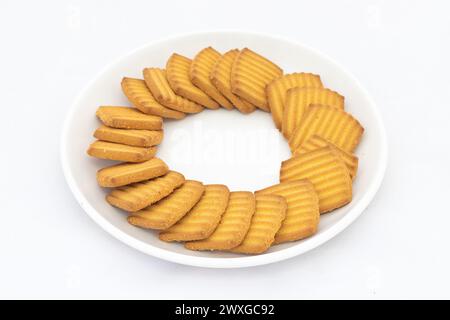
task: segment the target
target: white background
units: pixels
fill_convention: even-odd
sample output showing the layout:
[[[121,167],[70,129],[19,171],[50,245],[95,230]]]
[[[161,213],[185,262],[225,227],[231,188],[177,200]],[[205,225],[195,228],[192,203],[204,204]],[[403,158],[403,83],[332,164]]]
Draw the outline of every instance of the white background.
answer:
[[[0,298],[248,298],[449,298],[450,240],[450,183],[450,128],[450,26],[448,1],[153,1],[2,1],[0,5],[1,138],[0,177]],[[177,33],[230,28],[285,36],[318,49],[335,59],[357,76],[373,97],[382,113],[389,138],[389,163],[384,182],[374,201],[360,218],[340,235],[324,245],[302,256],[268,266],[234,270],[201,269],[168,263],[142,254],[117,241],[99,228],[79,207],[65,183],[59,161],[59,141],[63,121],[72,101],[89,80],[109,63],[136,47]]]

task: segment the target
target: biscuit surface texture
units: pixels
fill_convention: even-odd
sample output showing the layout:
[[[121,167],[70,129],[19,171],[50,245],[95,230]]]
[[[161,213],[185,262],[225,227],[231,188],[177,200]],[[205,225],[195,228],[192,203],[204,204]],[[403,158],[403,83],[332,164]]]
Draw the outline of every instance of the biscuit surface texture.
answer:
[[[355,178],[358,166],[358,157],[357,157],[351,153],[345,151],[336,146],[327,140],[318,135],[314,134],[303,143],[300,147],[296,149],[293,155],[298,155],[321,148],[329,146],[335,149],[342,159],[346,165],[353,180]]]
[[[207,47],[199,52],[194,58],[191,63],[189,73],[190,79],[192,83],[203,91],[220,105],[227,109],[233,109],[233,106],[227,98],[220,93],[217,89],[212,83],[210,79],[210,75],[213,68],[216,63],[223,56],[217,51],[211,47]]]
[[[111,166],[101,169],[97,173],[97,180],[100,186],[105,187],[118,187],[150,179],[164,175],[169,171],[168,167],[160,158],[153,158],[149,160],[141,163],[125,163]]]
[[[229,196],[229,201],[225,212],[222,216],[220,223],[211,235],[207,239],[185,243],[185,248],[192,250],[229,250],[239,245],[243,240],[250,226],[251,219],[255,211],[255,198],[252,192],[239,191],[237,192],[231,192]]]
[[[184,183],[185,179],[183,175],[174,171],[170,171],[164,175],[154,179],[135,183],[119,188],[113,190],[107,195],[106,200],[112,205],[128,212],[135,212],[144,208],[164,198],[173,192],[173,191]]]
[[[269,60],[245,47],[244,49],[239,52],[233,64],[231,74],[231,84],[232,92],[247,101],[265,111],[270,111],[265,92],[266,86],[273,80],[280,77],[283,73],[282,69]]]
[[[194,180],[186,180],[182,186],[181,186],[168,196],[156,203],[146,208],[131,214],[127,219],[130,224],[147,229],[152,229],[163,230],[168,228],[175,224],[179,220],[196,204],[201,197],[204,191],[204,187],[202,183]]]
[[[246,114],[253,112],[256,108],[255,106],[232,93],[231,84],[231,70],[235,59],[239,53],[239,49],[234,49],[227,52],[220,58],[217,61],[213,67],[211,72],[210,77],[212,83],[224,96],[228,98],[237,109],[241,112]]]
[[[269,105],[273,120],[277,128],[281,130],[283,113],[287,91],[292,88],[296,87],[301,88],[322,88],[323,86],[319,75],[317,75],[310,73],[291,73],[274,80],[267,85],[266,89],[266,93]]]
[[[121,84],[123,92],[130,102],[138,109],[142,112],[148,114],[155,115],[166,118],[177,119],[181,119],[185,117],[184,113],[167,108],[160,104],[151,93],[144,80],[140,79],[130,78],[125,77],[122,80]]]
[[[292,88],[287,91],[282,122],[282,133],[286,138],[290,138],[294,131],[299,125],[305,112],[310,105],[321,105],[333,107],[344,110],[344,97],[334,91],[324,88]]]
[[[156,130],[161,130],[163,122],[161,117],[152,115],[148,115],[141,112],[133,108],[125,107],[105,106],[101,106],[96,110],[96,115],[106,126],[114,128],[125,129],[133,129]]]
[[[166,71],[162,69],[156,68],[145,68],[143,72],[144,78],[146,83],[154,97],[163,105],[169,108],[180,112],[189,113],[197,113],[203,110],[202,106],[194,102],[176,94],[175,93],[170,86],[166,78]]]
[[[314,134],[318,135],[327,140],[342,150],[352,153],[359,143],[363,133],[364,129],[358,121],[350,114],[340,109],[328,106],[317,105],[313,105],[308,107],[307,111],[299,126],[294,132],[289,140],[289,144],[290,148],[293,153],[298,148]]]
[[[175,93],[185,98],[195,102],[210,109],[216,109],[220,107],[218,103],[209,97],[207,94],[197,87],[191,82],[189,73],[192,60],[179,54],[174,53],[167,62],[166,67],[166,74],[168,82]]]
[[[259,254],[264,252],[271,246],[274,241],[276,234],[280,228],[282,223],[286,216],[287,204],[285,198],[277,195],[256,195],[256,209],[251,221],[250,227],[242,243],[231,250],[232,252],[250,254]]]
[[[319,204],[318,197],[311,182],[307,180],[293,180],[295,181],[281,183],[255,192],[256,196],[267,194],[272,194],[280,196],[286,199],[287,205],[286,217],[275,237],[275,244],[291,241],[299,240],[310,236],[316,233],[318,226],[320,213],[319,212]]]
[[[153,158],[156,153],[156,147],[138,147],[115,143],[102,141],[97,140],[90,145],[87,152],[90,156],[102,159],[121,161],[128,162],[142,162]]]
[[[293,157],[287,160],[282,162],[280,173],[280,182],[286,182],[305,179],[308,180],[313,184],[314,188],[318,195],[320,212],[324,213],[343,206],[351,201],[352,197],[352,182],[347,168],[343,161],[336,151],[329,147],[325,147]]]
[[[229,198],[229,189],[224,185],[206,185],[205,190],[201,198],[193,208],[177,223],[168,229],[161,232],[159,236],[161,240],[168,241],[188,241],[199,240],[207,238],[212,234],[219,223],[221,217],[227,206]]]
[[[122,129],[111,128],[103,125],[97,129],[94,133],[94,137],[99,140],[123,144],[133,146],[144,147],[148,147],[157,145],[161,143],[163,136],[163,131],[159,130],[158,131],[146,130]]]

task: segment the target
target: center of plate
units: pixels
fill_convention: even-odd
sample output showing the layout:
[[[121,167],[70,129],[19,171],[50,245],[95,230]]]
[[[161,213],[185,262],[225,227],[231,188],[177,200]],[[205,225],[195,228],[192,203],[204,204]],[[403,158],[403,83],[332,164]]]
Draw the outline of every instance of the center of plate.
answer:
[[[199,114],[191,115],[181,121],[173,120],[164,122],[164,139],[158,150],[157,156],[163,159],[169,166],[173,170],[181,172],[189,179],[199,180],[206,184],[217,183],[228,185],[231,190],[257,190],[279,182],[279,170],[281,161],[291,157],[287,142],[274,126],[270,114],[259,110],[247,115],[243,114],[236,110],[229,111],[221,108],[217,110],[210,110],[206,109]]]

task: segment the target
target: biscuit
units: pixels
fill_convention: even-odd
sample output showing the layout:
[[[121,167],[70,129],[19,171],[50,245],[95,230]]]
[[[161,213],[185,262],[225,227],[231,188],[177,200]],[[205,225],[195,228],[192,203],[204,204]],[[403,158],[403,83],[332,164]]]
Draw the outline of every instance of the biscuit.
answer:
[[[299,155],[323,147],[330,146],[335,149],[342,159],[346,165],[353,180],[355,178],[358,166],[358,157],[357,157],[351,153],[345,151],[339,148],[330,142],[320,136],[316,135],[313,135],[309,138],[303,143],[300,147],[296,149],[293,155]]]
[[[167,62],[166,67],[166,76],[170,86],[176,94],[197,103],[210,109],[216,109],[220,107],[219,104],[212,99],[205,93],[191,82],[189,75],[190,66],[192,61],[188,58],[178,54],[174,53]]]
[[[96,110],[96,115],[102,122],[104,124],[109,127],[121,129],[132,129],[155,130],[161,130],[163,122],[161,117],[152,115],[145,114],[133,108],[123,107],[101,106]]]
[[[221,217],[227,206],[229,198],[229,189],[224,185],[206,185],[204,193],[202,197],[196,205],[177,223],[168,229],[161,232],[159,238],[164,241],[188,241],[199,240],[207,238],[213,233],[220,221]]]
[[[107,202],[114,206],[129,212],[136,212],[164,198],[173,192],[173,191],[184,183],[185,179],[183,175],[174,171],[170,171],[162,176],[154,179],[135,183],[119,188],[112,190],[106,197]]]
[[[124,77],[121,82],[122,90],[125,95],[132,104],[139,110],[144,113],[148,114],[157,115],[161,117],[175,119],[181,119],[185,117],[184,113],[167,108],[162,105],[157,101],[148,88],[144,80]]]
[[[145,68],[143,72],[144,78],[146,83],[154,97],[158,100],[158,102],[167,107],[174,110],[186,113],[197,113],[203,110],[202,106],[194,102],[175,94],[169,85],[166,78],[166,74],[165,70],[157,68]]]
[[[103,125],[94,131],[94,137],[101,141],[105,141],[119,143],[132,146],[144,147],[148,147],[157,145],[161,143],[163,136],[163,131],[139,130],[130,130],[111,128]]]
[[[186,180],[183,185],[168,196],[153,205],[139,211],[132,213],[127,219],[130,224],[147,229],[152,229],[163,230],[169,228],[182,218],[200,199],[205,189],[204,185],[200,182],[192,180]]]
[[[128,162],[142,162],[153,158],[156,153],[156,147],[151,147],[147,148],[143,147],[138,147],[115,143],[102,141],[97,140],[90,145],[87,152],[90,156],[102,159],[121,161]]]
[[[273,80],[282,76],[284,71],[272,62],[247,48],[245,48],[239,52],[233,64],[231,72],[231,84],[232,92],[247,101],[265,111],[270,111],[266,96],[265,89],[267,85]]]
[[[237,192],[231,192],[229,196],[229,202],[219,224],[212,234],[206,239],[197,241],[187,242],[185,245],[186,248],[192,250],[229,250],[239,245],[243,240],[248,231],[252,217],[255,211],[255,198],[253,193],[242,191]]]
[[[212,69],[210,76],[211,81],[214,86],[241,112],[245,114],[253,112],[256,108],[255,106],[248,102],[240,98],[236,95],[232,93],[231,88],[231,71],[233,63],[239,52],[238,48],[227,52],[218,59]]]
[[[286,215],[287,205],[285,198],[277,195],[256,195],[256,209],[251,221],[250,227],[242,243],[238,246],[230,250],[235,253],[256,254],[263,253],[271,246],[274,241],[276,233],[278,232]]]
[[[323,86],[319,75],[317,75],[310,73],[291,73],[274,80],[266,86],[266,91],[267,99],[274,122],[277,128],[281,130],[283,113],[286,96],[288,90],[295,87],[306,88],[322,88]]]
[[[280,182],[287,182],[295,180],[308,179],[314,186],[314,188],[318,195],[320,212],[324,213],[343,206],[351,201],[352,197],[352,182],[347,168],[340,156],[334,149],[328,146],[296,156],[282,162],[280,173]]]
[[[97,180],[99,185],[103,187],[118,187],[123,186],[137,182],[143,181],[164,175],[169,171],[168,167],[160,158],[153,158],[149,160],[141,163],[125,163],[111,166],[101,169],[97,173]]]
[[[275,237],[274,243],[276,244],[303,239],[316,233],[318,226],[320,213],[319,212],[319,204],[318,197],[311,182],[307,180],[293,180],[295,181],[281,183],[255,192],[256,196],[267,194],[272,194],[284,197],[287,203],[286,217]]]
[[[344,97],[336,92],[323,88],[292,88],[287,91],[283,115],[282,122],[282,132],[285,137],[289,139],[301,120],[309,105],[324,105],[334,107],[340,109],[344,109]]]
[[[364,129],[358,121],[350,114],[342,110],[330,106],[312,105],[308,109],[298,128],[293,133],[289,141],[289,145],[292,153],[313,135],[316,134],[329,141],[336,146],[341,149],[348,152],[353,152],[358,145],[364,131]]]
[[[233,109],[233,105],[223,96],[211,82],[210,78],[210,74],[212,69],[216,63],[222,56],[218,51],[211,47],[207,47],[199,52],[194,58],[191,63],[189,73],[190,79],[192,83],[203,91],[220,105],[225,108],[230,110]]]

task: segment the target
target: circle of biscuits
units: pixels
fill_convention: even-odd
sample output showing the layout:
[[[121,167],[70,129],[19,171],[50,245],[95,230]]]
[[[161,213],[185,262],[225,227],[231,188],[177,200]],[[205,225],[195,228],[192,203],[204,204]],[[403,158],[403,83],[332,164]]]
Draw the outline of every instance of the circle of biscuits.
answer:
[[[352,182],[356,177],[358,159],[353,152],[359,143],[364,130],[358,121],[344,109],[344,96],[323,86],[320,75],[303,72],[284,74],[282,69],[266,58],[248,48],[231,50],[223,54],[208,46],[191,59],[176,53],[169,58],[165,68],[144,68],[142,79],[124,77],[120,86],[133,107],[113,106],[100,106],[95,114],[103,124],[93,133],[97,140],[90,145],[87,154],[97,158],[123,162],[97,171],[98,185],[111,190],[106,198],[108,203],[127,212],[128,223],[141,228],[159,230],[159,238],[164,241],[184,242],[186,248],[192,250],[219,250],[249,254],[263,253],[272,245],[308,238],[317,232],[321,215],[348,204],[352,198]],[[182,119],[188,114],[198,113],[205,109],[217,109],[222,107],[230,110],[235,108],[245,115],[258,109],[271,113],[275,125],[287,140],[293,157],[282,162],[280,170],[280,183],[255,192],[243,191],[230,191],[227,186],[218,184],[205,185],[198,181],[185,179],[183,174],[170,170],[163,160],[155,157],[157,146],[163,139],[163,118]]]

